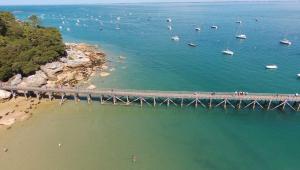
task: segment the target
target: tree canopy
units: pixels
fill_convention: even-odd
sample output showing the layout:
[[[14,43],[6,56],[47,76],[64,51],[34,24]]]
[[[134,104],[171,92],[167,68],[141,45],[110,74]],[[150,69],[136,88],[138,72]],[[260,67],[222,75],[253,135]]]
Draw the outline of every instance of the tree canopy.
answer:
[[[55,28],[48,28],[40,26],[40,21],[37,16],[33,16],[29,17],[29,21],[25,22],[17,20],[14,15],[9,12],[0,12],[0,80],[6,80],[14,75],[19,73],[25,76],[32,74],[42,65],[52,61],[56,60],[65,53],[65,48],[60,32]]]

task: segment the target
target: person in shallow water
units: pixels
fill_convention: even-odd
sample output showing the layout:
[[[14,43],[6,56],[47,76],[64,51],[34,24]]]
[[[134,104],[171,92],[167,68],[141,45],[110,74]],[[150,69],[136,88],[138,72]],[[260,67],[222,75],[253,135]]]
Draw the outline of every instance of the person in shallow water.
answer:
[[[132,162],[135,163],[137,159],[136,155],[133,154],[132,157]]]

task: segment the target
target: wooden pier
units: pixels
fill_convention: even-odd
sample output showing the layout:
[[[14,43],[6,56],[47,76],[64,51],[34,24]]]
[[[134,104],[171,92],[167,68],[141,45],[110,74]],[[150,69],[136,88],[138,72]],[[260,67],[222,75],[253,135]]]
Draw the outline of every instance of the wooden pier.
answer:
[[[89,90],[80,88],[49,88],[25,87],[5,86],[1,85],[0,89],[10,91],[15,98],[17,95],[28,96],[33,96],[38,98],[47,97],[50,101],[54,98],[60,98],[62,105],[65,100],[72,99],[76,102],[78,102],[82,99],[87,100],[88,103],[97,102],[101,104],[106,104],[110,103],[114,105],[118,104],[127,105],[138,104],[141,106],[145,105],[156,106],[164,105],[168,107],[172,105],[182,107],[192,106],[195,107],[211,108],[218,107],[238,109],[247,109],[245,108],[257,109],[272,110],[279,109],[283,110],[300,111],[300,96],[293,94],[282,94],[260,93],[252,93],[242,94],[234,92],[195,92],[173,91],[161,91],[139,90],[104,89]]]

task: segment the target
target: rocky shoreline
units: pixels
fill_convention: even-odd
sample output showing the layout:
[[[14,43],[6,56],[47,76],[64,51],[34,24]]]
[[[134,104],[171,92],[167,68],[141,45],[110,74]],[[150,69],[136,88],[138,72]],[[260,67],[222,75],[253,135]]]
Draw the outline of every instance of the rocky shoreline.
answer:
[[[1,82],[3,84],[20,87],[46,87],[50,88],[57,87],[68,87],[83,86],[89,89],[93,89],[97,86],[88,83],[89,78],[96,75],[103,77],[110,75],[109,73],[104,71],[109,68],[105,65],[106,61],[105,54],[98,49],[97,46],[94,46],[86,44],[66,43],[66,55],[61,57],[59,60],[46,64],[40,67],[40,70],[36,71],[36,73],[32,75],[27,77],[23,77],[19,74],[14,76],[6,82]],[[23,102],[24,98],[20,97],[16,99],[11,99],[12,96],[10,92],[2,90],[0,90],[0,127],[2,126],[9,127],[17,121],[21,121],[24,120],[24,117],[30,117],[32,110],[36,108],[41,102],[33,99],[29,99],[29,102]],[[1,108],[1,104],[13,106],[15,107],[7,107],[4,111]],[[25,107],[19,105],[25,105]]]

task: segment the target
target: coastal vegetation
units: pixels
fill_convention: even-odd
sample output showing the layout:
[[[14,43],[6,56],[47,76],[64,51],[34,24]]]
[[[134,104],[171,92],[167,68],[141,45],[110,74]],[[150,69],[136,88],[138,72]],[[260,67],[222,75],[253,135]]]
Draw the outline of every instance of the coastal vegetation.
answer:
[[[65,54],[65,46],[63,42],[62,37],[58,29],[54,28],[49,28],[41,26],[40,23],[41,23],[38,17],[34,15],[28,18],[28,21],[21,21],[17,20],[13,14],[9,12],[0,12],[0,80],[4,81],[17,74],[22,74],[20,75],[27,76],[32,74],[36,71],[39,70],[40,66],[49,62],[57,60],[61,56]]]

